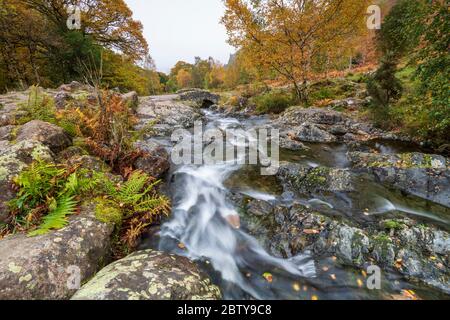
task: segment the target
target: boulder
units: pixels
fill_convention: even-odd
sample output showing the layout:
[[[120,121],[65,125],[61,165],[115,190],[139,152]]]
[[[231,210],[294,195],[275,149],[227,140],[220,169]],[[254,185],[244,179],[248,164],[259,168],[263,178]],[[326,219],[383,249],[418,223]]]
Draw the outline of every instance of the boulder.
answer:
[[[13,178],[19,174],[23,170],[34,160],[40,159],[53,162],[54,156],[50,149],[39,142],[31,140],[25,140],[13,145],[5,144],[5,148],[0,148],[0,222],[7,222],[9,211],[7,202],[15,197],[15,193],[11,187]]]
[[[221,298],[220,289],[211,283],[210,279],[192,262],[186,258],[151,250],[147,250],[135,253],[106,267],[102,270],[73,296],[72,300],[215,300]]]
[[[176,100],[177,96],[175,95],[168,95],[164,96],[150,97],[143,98],[140,102],[139,107],[137,111],[138,117],[140,121],[136,129],[143,129],[150,125],[155,136],[170,136],[174,130],[190,128],[194,126],[195,121],[203,119],[203,115],[197,109],[187,105],[184,103]]]
[[[406,193],[414,195],[445,206],[450,208],[450,175],[449,160],[444,157],[437,155],[431,155],[419,153],[412,153],[393,155],[383,155],[370,153],[352,152],[347,155],[355,170],[370,173],[380,182],[401,190]]]
[[[277,174],[277,178],[286,186],[294,191],[304,193],[311,193],[328,191],[337,192],[349,192],[354,191],[353,180],[353,175],[349,170],[323,167],[314,168],[310,168],[297,164],[282,162]]]
[[[162,177],[170,168],[170,156],[168,152],[164,147],[150,140],[146,142],[140,141],[135,144],[136,149],[142,151],[143,155],[137,159],[134,164],[137,170],[141,170],[149,175],[158,179]]]
[[[307,109],[296,107],[289,109],[281,115],[278,121],[285,124],[294,125],[300,125],[304,123],[310,123],[324,125],[335,125],[340,123],[344,123],[347,119],[342,113],[335,111],[327,109],[317,108],[309,108]]]
[[[0,300],[67,300],[79,289],[80,284],[91,278],[109,258],[110,237],[114,228],[95,219],[94,207],[84,206],[80,214],[70,217],[68,226],[63,229],[38,237],[29,237],[23,234],[10,236],[0,241]]]
[[[18,130],[17,137],[17,141],[33,140],[38,141],[49,147],[53,152],[57,153],[72,145],[72,140],[70,136],[61,128],[55,125],[45,122],[38,120],[34,120],[29,122],[24,125]]]

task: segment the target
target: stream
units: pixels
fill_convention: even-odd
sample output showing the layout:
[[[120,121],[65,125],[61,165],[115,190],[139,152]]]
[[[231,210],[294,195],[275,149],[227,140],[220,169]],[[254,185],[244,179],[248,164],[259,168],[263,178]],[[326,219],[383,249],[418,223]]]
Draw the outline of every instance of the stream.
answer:
[[[260,176],[260,167],[230,163],[218,165],[189,165],[173,166],[166,182],[172,201],[173,210],[170,219],[163,223],[157,235],[149,234],[142,243],[141,249],[152,248],[185,256],[197,262],[220,288],[225,299],[290,299],[294,300],[329,299],[388,299],[405,289],[415,291],[422,299],[449,298],[437,290],[421,284],[406,281],[402,276],[394,271],[382,271],[382,290],[369,290],[366,285],[367,275],[364,271],[341,265],[334,257],[314,257],[309,251],[289,258],[271,255],[263,246],[260,240],[252,236],[246,226],[245,219],[230,195],[235,194],[268,202],[274,205],[288,206],[297,202],[330,217],[344,217],[364,226],[384,218],[407,216],[413,219],[437,225],[449,230],[448,209],[416,197],[407,196],[376,183],[368,176],[361,174],[355,187],[358,192],[349,193],[327,192],[316,194],[294,194],[284,191],[275,176]],[[346,155],[349,150],[345,144],[307,144],[310,150],[304,151],[281,151],[281,161],[287,161],[311,167],[321,166],[343,168],[350,168]],[[204,111],[207,122],[206,127],[219,129],[240,128],[246,130],[270,124],[270,119],[266,117],[255,117],[243,120],[232,118],[225,118],[219,113]],[[412,146],[377,141],[370,145],[381,153],[392,153],[416,151]],[[159,139],[169,147],[169,139]],[[369,215],[360,215],[366,210]]]

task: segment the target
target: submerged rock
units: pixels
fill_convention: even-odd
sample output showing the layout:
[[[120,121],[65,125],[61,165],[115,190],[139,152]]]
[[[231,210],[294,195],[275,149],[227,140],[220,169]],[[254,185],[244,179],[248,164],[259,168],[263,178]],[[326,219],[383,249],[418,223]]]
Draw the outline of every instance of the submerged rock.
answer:
[[[59,152],[72,145],[72,140],[70,136],[61,128],[55,125],[45,122],[38,120],[34,120],[29,122],[24,125],[18,130],[17,137],[17,141],[32,140],[38,141],[49,147],[53,152]]]
[[[102,270],[73,296],[72,300],[215,300],[221,298],[220,290],[210,282],[209,278],[192,262],[186,258],[151,250],[147,250],[135,253],[106,267]]]
[[[369,153],[353,152],[347,155],[356,170],[372,173],[379,182],[384,183],[408,193],[437,203],[445,206],[450,207],[450,173],[449,160],[442,156],[417,153],[413,153],[394,155],[384,155]]]
[[[11,300],[15,299],[28,300],[62,300],[69,299],[77,290],[80,284],[93,276],[103,264],[107,263],[109,258],[110,237],[113,227],[98,221],[95,217],[94,208],[86,206],[82,208],[80,214],[69,218],[69,225],[63,229],[39,237],[29,237],[25,234],[10,236],[0,241],[0,300]]]

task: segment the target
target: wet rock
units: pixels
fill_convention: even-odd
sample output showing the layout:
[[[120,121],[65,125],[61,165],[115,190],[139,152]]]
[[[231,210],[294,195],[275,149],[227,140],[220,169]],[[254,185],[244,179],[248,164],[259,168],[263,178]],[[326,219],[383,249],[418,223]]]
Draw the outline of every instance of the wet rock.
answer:
[[[341,169],[320,167],[316,168],[308,168],[298,164],[283,162],[280,166],[277,177],[281,182],[291,188],[295,191],[300,192],[312,193],[317,192],[324,191],[347,192],[354,191],[352,179],[353,179],[352,174],[349,170]]]
[[[122,100],[133,110],[137,110],[139,103],[139,98],[137,92],[133,91],[130,92],[122,95]]]
[[[135,162],[135,167],[140,170],[148,174],[153,177],[158,178],[162,178],[165,173],[170,169],[170,156],[166,149],[162,146],[155,142],[154,143],[150,140],[146,142],[141,141],[136,143],[135,146],[137,149],[143,152],[141,157],[138,158]]]
[[[413,195],[450,207],[450,177],[449,160],[442,156],[417,153],[402,154],[396,155],[383,155],[370,153],[352,152],[347,155],[356,170],[370,173],[380,182],[391,186]]]
[[[196,89],[185,89],[187,90],[182,90],[177,92],[179,95],[180,100],[185,101],[192,101],[196,103],[198,107],[209,107],[213,105],[217,105],[219,103],[220,97],[220,96],[212,93],[206,90]]]
[[[106,267],[102,270],[73,296],[72,300],[215,300],[221,298],[220,290],[212,284],[206,275],[199,270],[197,266],[186,258],[150,250],[135,253]]]
[[[336,142],[337,140],[336,136],[327,132],[327,131],[320,129],[317,125],[307,123],[302,125],[295,129],[293,134],[297,140],[304,142],[318,142],[327,143]]]
[[[5,300],[19,299],[24,300],[62,300],[69,299],[79,288],[78,280],[82,283],[93,276],[109,258],[110,237],[113,228],[96,220],[93,207],[84,206],[79,215],[70,217],[69,225],[65,228],[42,236],[32,237],[25,235],[18,235],[10,236],[0,241],[0,299]]]
[[[18,130],[17,137],[17,141],[32,140],[38,141],[49,147],[53,152],[58,152],[63,150],[68,147],[72,144],[72,140],[70,136],[61,128],[55,125],[45,122],[38,120],[34,120],[29,122],[24,125]]]
[[[418,280],[450,294],[450,274],[449,270],[450,238],[448,233],[430,226],[417,225],[413,220],[405,219],[394,221],[382,221],[379,227],[373,226],[364,229],[342,218],[332,218],[315,212],[299,204],[289,206],[278,206],[271,210],[268,215],[252,215],[251,218],[244,216],[245,227],[249,229],[250,234],[255,235],[273,255],[289,258],[307,250],[313,252],[316,257],[325,257],[334,256],[344,265],[361,268],[374,263],[385,269],[396,270],[405,277]],[[248,202],[243,205],[248,206]]]
[[[10,125],[6,125],[8,126],[4,126],[0,127],[0,140],[12,140],[14,135],[14,132],[17,127],[18,126]]]
[[[288,133],[284,134],[280,134],[280,148],[288,150],[296,151],[303,150],[308,150],[309,148],[301,142],[295,139]]]
[[[15,197],[15,193],[11,187],[12,180],[16,176],[30,164],[35,160],[40,159],[53,162],[54,156],[50,149],[39,142],[30,140],[25,140],[13,145],[7,144],[4,148],[0,148],[0,222],[7,222],[9,211],[7,202]]]

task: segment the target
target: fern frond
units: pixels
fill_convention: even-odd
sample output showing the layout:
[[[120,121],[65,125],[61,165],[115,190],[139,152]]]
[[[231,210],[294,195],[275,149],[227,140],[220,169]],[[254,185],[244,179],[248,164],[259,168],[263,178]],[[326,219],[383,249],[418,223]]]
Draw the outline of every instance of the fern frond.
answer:
[[[60,229],[66,226],[68,222],[66,218],[69,215],[74,214],[77,206],[77,201],[75,201],[73,197],[63,196],[57,200],[57,206],[47,215],[43,218],[43,222],[38,229],[30,233],[29,232],[29,236],[34,236],[46,234],[51,230]]]

